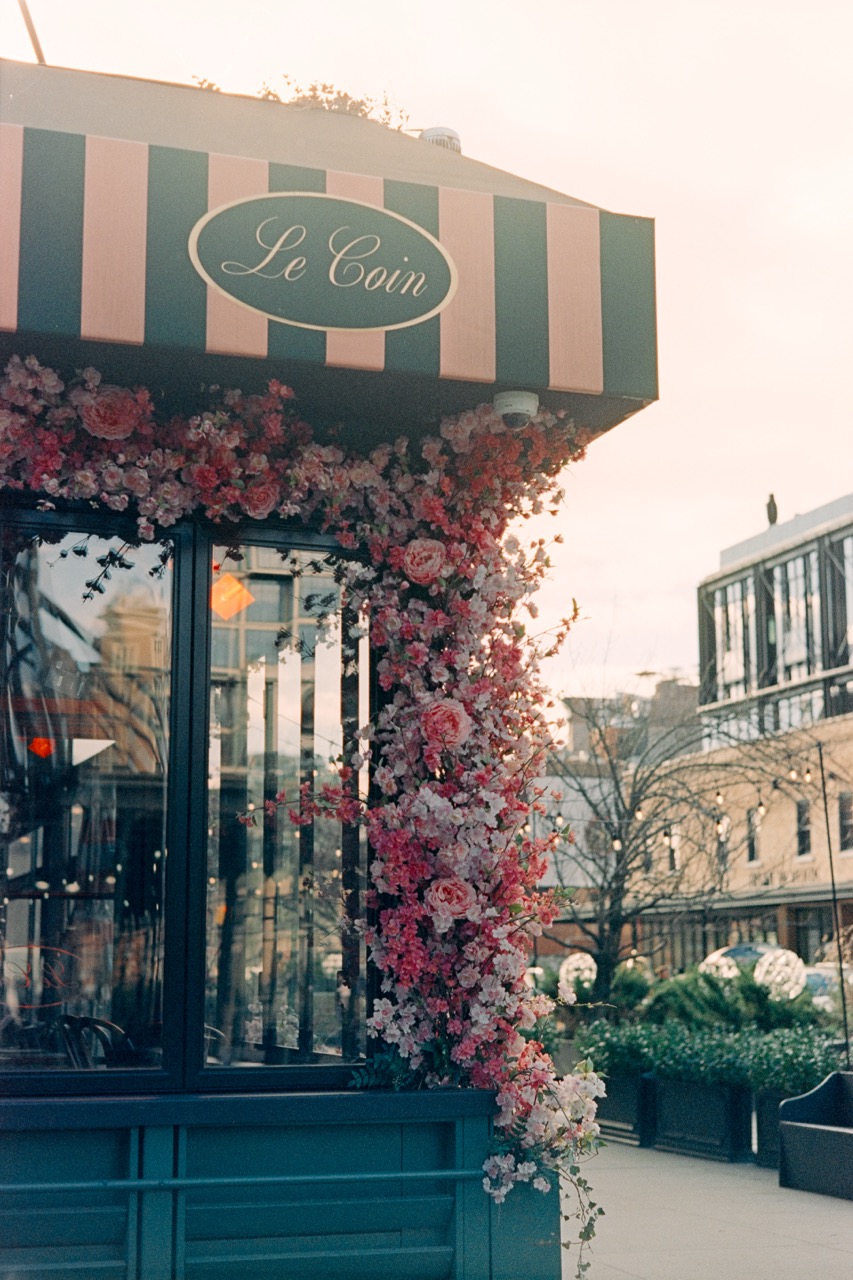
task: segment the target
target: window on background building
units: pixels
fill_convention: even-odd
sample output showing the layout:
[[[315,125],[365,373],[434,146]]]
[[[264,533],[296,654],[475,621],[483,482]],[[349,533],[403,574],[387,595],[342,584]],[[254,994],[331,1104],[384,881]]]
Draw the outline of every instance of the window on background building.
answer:
[[[714,590],[713,596],[714,642],[714,658],[716,674],[715,700],[721,700],[744,696],[755,688],[756,679],[755,608],[754,580],[751,574]]]
[[[810,675],[822,669],[820,601],[817,551],[809,551],[774,566],[773,579],[777,681],[781,684]]]
[[[822,688],[817,688],[773,700],[767,709],[766,728],[773,732],[783,732],[809,726],[824,717],[824,697]]]
[[[747,825],[747,862],[754,863],[760,860],[759,836],[761,820],[758,808],[749,808],[746,815]]]
[[[718,872],[720,876],[726,875],[729,865],[729,845],[731,826],[731,822],[728,816],[724,814],[719,817],[716,823],[716,830],[717,840],[716,851]]]
[[[839,795],[838,800],[839,835],[839,846],[842,851],[853,850],[853,792],[844,792]]]
[[[848,535],[828,545],[826,558],[828,590],[828,621],[830,650],[828,656],[828,665],[835,667],[847,666],[853,659],[853,533]]]
[[[807,857],[811,852],[810,809],[809,801],[799,799],[796,803],[796,835],[797,857]]]
[[[2,741],[0,745],[0,952],[0,1051],[3,1069],[149,1067],[160,1065],[163,965],[172,616],[172,546],[167,541],[130,548],[121,539],[77,532],[43,538],[35,527],[11,518],[0,531],[0,580],[2,584]]]

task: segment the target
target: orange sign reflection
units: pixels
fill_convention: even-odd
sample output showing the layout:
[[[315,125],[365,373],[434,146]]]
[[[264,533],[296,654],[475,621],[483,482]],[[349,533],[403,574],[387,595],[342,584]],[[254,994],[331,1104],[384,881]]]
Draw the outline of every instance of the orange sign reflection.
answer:
[[[227,620],[253,603],[255,598],[252,594],[233,574],[225,573],[214,583],[211,593],[211,608],[222,620]]]

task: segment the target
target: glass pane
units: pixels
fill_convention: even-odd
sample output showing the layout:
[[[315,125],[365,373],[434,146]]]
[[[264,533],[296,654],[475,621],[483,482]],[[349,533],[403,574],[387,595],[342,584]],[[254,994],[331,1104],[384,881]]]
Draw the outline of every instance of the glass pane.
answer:
[[[308,784],[313,792],[339,780],[333,764],[344,750],[351,755],[354,731],[368,717],[365,640],[341,602],[331,569],[308,553],[247,547],[235,552],[215,550],[211,606],[213,627],[209,767],[206,1035],[205,1053],[207,1065],[265,1065],[356,1060],[364,1051],[364,946],[352,923],[358,913],[365,854],[361,830],[324,819],[297,826],[288,817],[288,809],[299,810],[300,785]],[[257,826],[244,826],[237,815],[256,811]],[[287,804],[264,808],[284,791]]]
[[[171,567],[168,545],[129,548],[119,540],[77,534],[46,544],[30,530],[7,525],[0,534],[0,586],[2,590],[2,742],[0,746],[0,878],[3,882],[0,915],[0,1068],[100,1069],[124,1066],[154,1067],[160,1064],[162,967],[171,618]]]

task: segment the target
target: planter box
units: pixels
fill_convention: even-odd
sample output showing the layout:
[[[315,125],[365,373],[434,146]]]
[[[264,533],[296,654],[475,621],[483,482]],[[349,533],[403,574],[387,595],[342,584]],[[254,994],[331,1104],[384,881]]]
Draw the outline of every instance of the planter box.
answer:
[[[791,1095],[779,1090],[766,1090],[755,1095],[756,1143],[756,1162],[761,1168],[779,1168],[780,1150],[779,1110],[781,1102]]]
[[[655,1082],[650,1075],[614,1076],[606,1078],[606,1096],[598,1101],[597,1117],[603,1136],[609,1141],[615,1141],[642,1147],[649,1147],[654,1144],[655,1130]]]
[[[3,1137],[0,1181],[0,1278],[37,1275],[45,1280],[246,1280],[515,1280],[561,1280],[559,1196],[516,1187],[502,1206],[496,1206],[482,1189],[482,1166],[490,1140],[494,1095],[474,1090],[412,1093],[294,1094],[17,1100],[0,1102]]]
[[[656,1081],[656,1129],[654,1145],[657,1149],[724,1161],[751,1160],[751,1098],[747,1089],[737,1086],[711,1085],[660,1079]]]
[[[786,1100],[780,1109],[780,1186],[853,1200],[853,1072],[832,1072],[820,1085],[809,1093]]]

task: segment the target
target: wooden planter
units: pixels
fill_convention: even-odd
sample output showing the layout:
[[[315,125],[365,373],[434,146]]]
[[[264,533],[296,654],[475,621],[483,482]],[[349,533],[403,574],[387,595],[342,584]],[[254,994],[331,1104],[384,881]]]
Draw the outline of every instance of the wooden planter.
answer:
[[[0,1197],[0,1276],[37,1275],[53,1280],[95,1276],[105,1280],[433,1280],[560,1280],[561,1266],[559,1203],[556,1191],[546,1196],[526,1186],[514,1189],[504,1204],[496,1207],[483,1190],[481,1165],[488,1151],[494,1102],[492,1094],[468,1090],[409,1094],[380,1093],[16,1100],[0,1102],[0,1126],[3,1132]]]
[[[597,1115],[602,1134],[608,1141],[617,1141],[636,1146],[647,1147],[654,1145],[655,1127],[655,1083],[650,1074],[606,1077],[606,1096],[599,1100]]]
[[[748,1090],[739,1086],[712,1085],[661,1079],[656,1081],[656,1128],[654,1145],[657,1149],[724,1161],[747,1160],[751,1158],[751,1098]]]

